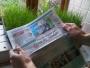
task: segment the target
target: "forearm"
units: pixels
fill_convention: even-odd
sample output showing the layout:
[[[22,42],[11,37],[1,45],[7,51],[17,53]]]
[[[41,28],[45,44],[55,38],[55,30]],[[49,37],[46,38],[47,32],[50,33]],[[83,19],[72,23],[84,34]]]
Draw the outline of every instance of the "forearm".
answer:
[[[26,64],[26,68],[36,68],[36,67],[32,61]]]
[[[82,39],[81,40],[81,44],[84,45],[90,46],[90,33],[88,34],[83,35]]]

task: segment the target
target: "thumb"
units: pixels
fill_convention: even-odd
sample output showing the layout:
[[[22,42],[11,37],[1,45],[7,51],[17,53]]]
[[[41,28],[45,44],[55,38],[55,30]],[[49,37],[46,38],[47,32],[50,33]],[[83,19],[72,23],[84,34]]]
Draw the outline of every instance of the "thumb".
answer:
[[[10,58],[14,57],[18,57],[18,55],[15,51],[14,53],[14,50],[10,50],[9,52],[10,56]]]

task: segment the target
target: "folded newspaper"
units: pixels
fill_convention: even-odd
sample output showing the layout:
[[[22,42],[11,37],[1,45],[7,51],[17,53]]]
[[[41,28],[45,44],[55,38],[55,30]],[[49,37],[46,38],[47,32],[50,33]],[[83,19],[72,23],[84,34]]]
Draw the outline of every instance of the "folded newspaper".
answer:
[[[79,52],[78,51],[74,46],[73,43],[72,43],[67,35],[67,33],[62,27],[61,23],[63,23],[60,19],[56,14],[54,10],[52,9],[51,9],[45,13],[41,16],[39,17],[35,20],[27,24],[17,28],[7,31],[7,34],[13,49],[17,47],[15,46],[18,45],[21,47],[27,52],[31,55],[33,56],[33,61],[35,61],[35,63],[38,67],[39,68],[60,68],[66,65],[68,66],[66,67],[70,68],[74,68],[75,67],[69,67],[73,65],[77,66],[75,68],[80,68],[79,65],[75,65],[77,63],[81,65],[83,64],[80,61],[82,61],[82,57],[81,57]],[[67,65],[68,63],[70,65]],[[77,62],[74,61],[76,60]],[[79,59],[80,57],[80,60]],[[71,62],[71,65],[70,64]]]
[[[62,22],[58,17],[53,10],[50,10],[44,14],[32,22],[23,26],[17,28],[7,31],[8,36],[12,46],[14,49],[16,46],[17,45],[21,45],[19,46],[25,49],[25,50],[29,50],[30,54],[31,54],[36,51],[42,48],[48,44],[56,40],[57,38],[58,40],[61,36],[66,34],[63,30],[62,26],[61,25]]]

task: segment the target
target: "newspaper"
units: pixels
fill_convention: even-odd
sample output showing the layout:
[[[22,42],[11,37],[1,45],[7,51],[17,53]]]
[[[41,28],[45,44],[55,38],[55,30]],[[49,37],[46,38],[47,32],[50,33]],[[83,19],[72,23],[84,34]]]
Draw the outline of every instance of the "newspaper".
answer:
[[[61,36],[66,34],[64,30],[63,32],[63,29],[61,25],[62,22],[56,14],[54,10],[52,9],[50,9],[50,10],[46,12],[46,13],[39,17],[35,20],[32,22],[30,22],[30,23],[20,27],[7,31],[8,36],[12,46],[13,48],[17,47],[15,46],[18,45],[28,52],[30,53],[28,54],[31,54],[36,51],[42,48],[52,42],[55,41],[55,40],[60,38]]]
[[[41,16],[39,17],[35,20],[27,24],[17,28],[7,31],[8,36],[11,43],[13,49],[17,47],[15,46],[18,45],[21,47],[28,53],[32,56],[32,59],[37,67],[40,68],[73,68],[72,65],[76,67],[74,68],[80,68],[84,62],[83,61],[82,57],[80,55],[79,51],[77,50],[68,36],[67,32],[65,31],[64,30],[61,24],[63,23],[60,19],[56,14],[54,10],[52,9],[51,9],[45,13]]]

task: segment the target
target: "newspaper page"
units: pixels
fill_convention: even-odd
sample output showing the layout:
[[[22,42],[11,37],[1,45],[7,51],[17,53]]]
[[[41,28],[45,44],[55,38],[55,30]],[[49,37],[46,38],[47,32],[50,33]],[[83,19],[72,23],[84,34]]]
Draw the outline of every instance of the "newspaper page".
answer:
[[[75,46],[70,39],[68,35],[67,37],[67,32],[64,31],[61,25],[62,22],[59,17],[58,17],[53,9],[51,9],[45,13],[41,16],[39,17],[35,20],[23,26],[7,31],[8,36],[10,41],[13,48],[13,49],[18,45],[24,49],[28,53],[32,56],[33,56],[32,59],[37,67],[40,68],[81,68],[82,64],[83,66],[83,61],[82,57],[81,57],[79,52],[75,47]],[[71,66],[76,66],[74,67]]]
[[[41,16],[39,17],[35,20],[30,23],[20,27],[7,31],[8,36],[12,46],[13,48],[17,47],[15,46],[18,45],[24,49],[28,52],[30,53],[28,54],[31,54],[36,51],[42,48],[52,42],[56,40],[57,39],[58,39],[62,36],[66,34],[66,32],[64,32],[62,27],[61,24],[62,22],[56,14],[54,10],[52,9],[51,9],[45,13]]]

